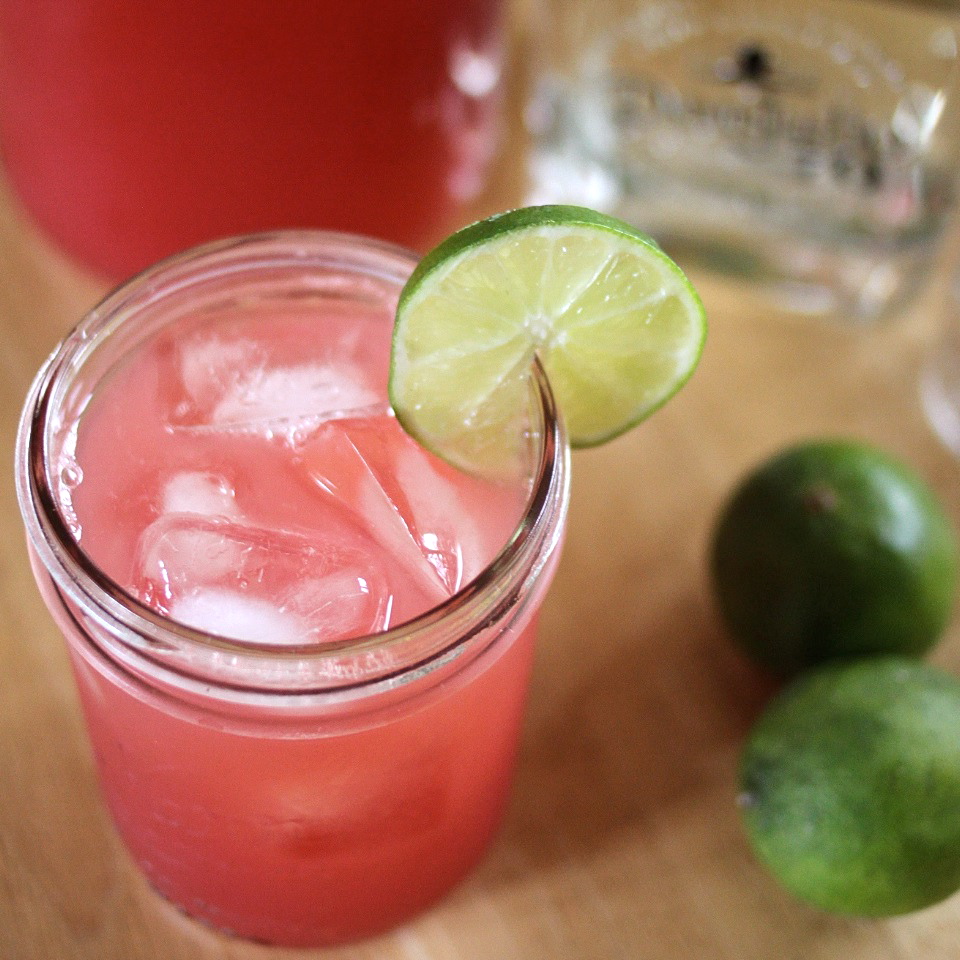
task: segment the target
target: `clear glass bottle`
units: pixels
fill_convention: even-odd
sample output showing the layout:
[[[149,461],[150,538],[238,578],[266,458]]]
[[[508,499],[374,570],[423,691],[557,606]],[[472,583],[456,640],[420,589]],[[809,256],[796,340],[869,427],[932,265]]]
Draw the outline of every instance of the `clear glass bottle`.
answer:
[[[544,19],[536,87],[527,115],[534,139],[534,200],[580,202],[617,213],[653,235],[686,266],[699,266],[746,281],[788,310],[869,323],[906,306],[925,281],[954,204],[959,114],[955,101],[958,54],[957,18],[949,4],[813,0],[809,3],[696,0],[595,0],[539,0]]]

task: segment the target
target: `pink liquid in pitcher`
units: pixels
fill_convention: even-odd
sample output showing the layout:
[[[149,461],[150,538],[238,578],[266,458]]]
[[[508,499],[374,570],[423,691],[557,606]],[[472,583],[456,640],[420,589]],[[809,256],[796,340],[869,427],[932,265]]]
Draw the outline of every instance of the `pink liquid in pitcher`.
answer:
[[[119,280],[176,251],[218,237],[288,227],[310,227],[367,234],[424,250],[459,225],[465,208],[482,190],[499,133],[501,0],[136,0],[0,0],[0,147],[10,182],[33,219],[69,254],[110,279]]]

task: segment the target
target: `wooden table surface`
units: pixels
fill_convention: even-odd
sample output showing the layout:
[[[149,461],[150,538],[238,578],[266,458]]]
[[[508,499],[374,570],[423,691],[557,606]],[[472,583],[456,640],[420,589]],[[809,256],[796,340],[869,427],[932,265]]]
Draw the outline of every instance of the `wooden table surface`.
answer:
[[[29,573],[11,474],[15,424],[28,383],[42,360],[103,288],[67,264],[26,225],[0,183],[0,687],[0,960],[263,960],[288,956],[359,960],[955,960],[960,954],[960,896],[925,912],[887,921],[845,920],[813,912],[784,894],[751,858],[738,826],[734,767],[744,733],[773,688],[733,650],[715,614],[705,573],[705,554],[716,511],[738,477],[760,459],[798,437],[847,434],[874,441],[909,461],[940,492],[960,527],[960,465],[940,447],[926,426],[917,395],[918,372],[942,322],[943,278],[939,276],[910,314],[878,330],[850,330],[777,316],[741,292],[694,274],[712,323],[702,366],[682,393],[645,425],[601,449],[577,453],[566,551],[545,612],[517,782],[505,826],[485,862],[441,906],[397,932],[359,946],[298,954],[235,942],[187,921],[153,895],[126,857],[101,803],[62,642],[42,604]],[[522,144],[517,130],[480,213],[523,201]],[[960,674],[960,625],[956,621],[932,658]]]

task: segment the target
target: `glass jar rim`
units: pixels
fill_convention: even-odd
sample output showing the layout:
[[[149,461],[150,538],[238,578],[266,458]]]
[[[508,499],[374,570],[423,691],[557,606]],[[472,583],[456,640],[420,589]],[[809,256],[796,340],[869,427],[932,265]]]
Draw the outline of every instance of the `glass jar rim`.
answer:
[[[347,691],[403,683],[459,656],[471,640],[506,617],[537,578],[559,542],[569,497],[569,450],[565,430],[542,366],[534,360],[531,386],[541,415],[539,457],[522,518],[505,545],[478,576],[429,611],[380,633],[317,644],[283,645],[225,637],[180,624],[150,608],[98,568],[82,548],[58,506],[49,454],[57,402],[74,374],[97,345],[97,336],[122,312],[120,324],[137,313],[130,305],[139,294],[161,298],[222,272],[289,265],[305,268],[336,255],[339,267],[360,276],[366,267],[384,279],[402,281],[418,260],[415,253],[368,237],[317,230],[283,230],[224,239],[202,245],[156,263],[108,293],[59,344],[39,372],[27,397],[18,432],[16,459],[17,493],[30,544],[61,595],[106,630],[121,645],[113,651],[207,685],[224,679],[195,663],[198,654],[222,665],[232,663],[241,687],[244,668],[257,673],[257,665],[285,666],[277,681],[283,691],[297,685],[297,692]]]

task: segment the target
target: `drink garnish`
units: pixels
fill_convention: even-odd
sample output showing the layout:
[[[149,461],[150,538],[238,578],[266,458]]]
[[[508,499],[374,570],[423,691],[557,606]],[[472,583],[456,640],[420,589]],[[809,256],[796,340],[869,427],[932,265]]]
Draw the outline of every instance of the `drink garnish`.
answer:
[[[678,391],[695,369],[703,349],[707,326],[702,302],[684,273],[652,239],[620,220],[579,206],[552,205],[515,209],[465,227],[424,256],[400,295],[393,338],[389,392],[394,409],[404,428],[430,450],[462,468],[486,470],[525,406],[529,375],[536,356],[543,365],[574,446],[592,446],[612,439],[645,419]]]

